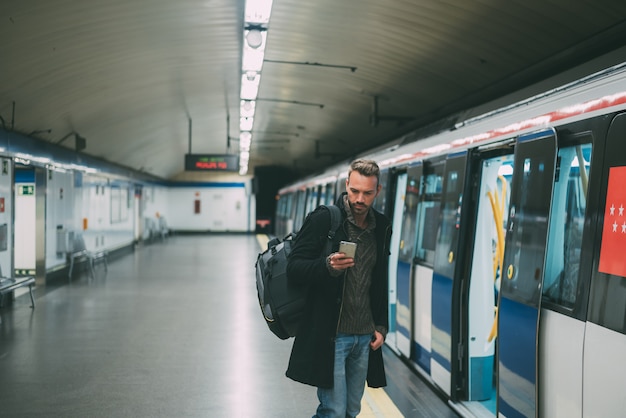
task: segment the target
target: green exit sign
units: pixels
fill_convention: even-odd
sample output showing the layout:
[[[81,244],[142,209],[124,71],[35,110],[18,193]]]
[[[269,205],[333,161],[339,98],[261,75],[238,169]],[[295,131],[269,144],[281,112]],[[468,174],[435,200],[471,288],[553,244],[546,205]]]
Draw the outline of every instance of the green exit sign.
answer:
[[[34,191],[35,187],[34,185],[19,185],[18,188],[18,195],[34,195]]]

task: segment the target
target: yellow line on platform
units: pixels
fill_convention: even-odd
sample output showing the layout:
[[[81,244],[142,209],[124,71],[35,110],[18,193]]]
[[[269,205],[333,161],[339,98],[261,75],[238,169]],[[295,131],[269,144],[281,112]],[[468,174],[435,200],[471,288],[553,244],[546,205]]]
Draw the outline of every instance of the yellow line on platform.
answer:
[[[404,416],[399,410],[389,397],[385,391],[381,388],[374,389],[370,388],[366,388],[361,405],[361,412],[359,415],[360,418],[403,418]]]
[[[261,249],[261,251],[265,251],[267,248],[267,243],[269,242],[269,238],[267,235],[263,234],[257,234],[256,237]]]

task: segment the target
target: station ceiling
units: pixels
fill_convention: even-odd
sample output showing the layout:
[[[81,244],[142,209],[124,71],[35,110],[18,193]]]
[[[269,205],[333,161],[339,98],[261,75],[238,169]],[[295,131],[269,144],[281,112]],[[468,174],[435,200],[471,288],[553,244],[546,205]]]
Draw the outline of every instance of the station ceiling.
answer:
[[[626,44],[626,3],[622,0],[479,0],[273,0],[254,122],[248,174],[253,174],[257,166],[282,166],[302,176],[387,142],[411,130],[514,91]],[[0,117],[4,128],[73,149],[75,134],[86,139],[85,153],[168,180],[184,171],[184,154],[239,154],[240,92],[245,1],[239,0],[24,0],[4,2],[0,11]]]

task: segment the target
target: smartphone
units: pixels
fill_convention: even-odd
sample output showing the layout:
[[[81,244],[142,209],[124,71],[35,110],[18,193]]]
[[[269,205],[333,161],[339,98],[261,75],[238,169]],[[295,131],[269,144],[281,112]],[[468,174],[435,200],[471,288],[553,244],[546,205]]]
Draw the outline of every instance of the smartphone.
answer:
[[[354,258],[356,250],[357,244],[353,242],[343,241],[341,241],[340,244],[339,248],[339,252],[341,252],[345,253],[346,257]]]

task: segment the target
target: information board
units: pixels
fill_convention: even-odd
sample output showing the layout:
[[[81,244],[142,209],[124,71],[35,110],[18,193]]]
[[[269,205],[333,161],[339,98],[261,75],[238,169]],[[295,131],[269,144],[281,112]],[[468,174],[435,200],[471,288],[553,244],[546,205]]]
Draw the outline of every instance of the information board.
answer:
[[[237,155],[232,155],[226,154],[222,155],[210,154],[185,154],[185,171],[239,171],[239,160]]]

